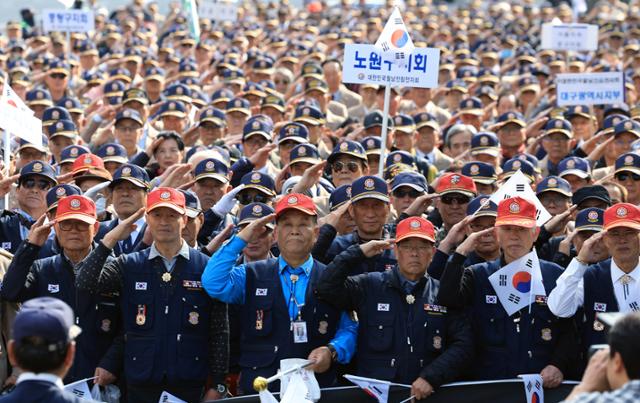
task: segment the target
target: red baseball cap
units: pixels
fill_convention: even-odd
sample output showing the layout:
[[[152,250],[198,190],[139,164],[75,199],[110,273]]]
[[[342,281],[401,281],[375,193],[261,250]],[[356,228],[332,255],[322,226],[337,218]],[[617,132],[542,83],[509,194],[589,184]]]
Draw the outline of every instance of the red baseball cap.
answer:
[[[617,203],[605,210],[604,215],[604,230],[606,230],[618,227],[625,227],[640,230],[640,209],[634,205],[629,203]]]
[[[396,236],[395,241],[396,243],[409,238],[421,238],[429,241],[435,243],[435,229],[432,223],[426,219],[421,217],[409,217],[399,222],[396,228]]]
[[[452,193],[460,193],[471,197],[475,197],[477,193],[476,185],[472,178],[456,173],[447,173],[439,177],[436,192],[442,195]]]
[[[186,214],[186,200],[184,194],[174,188],[164,187],[159,187],[150,192],[147,198],[146,212],[149,212],[156,208],[163,207],[171,208],[182,215]]]
[[[85,196],[79,195],[72,195],[59,199],[55,219],[58,222],[72,219],[79,220],[88,224],[92,225],[97,222],[97,216],[95,203],[92,200]]]
[[[498,203],[497,216],[495,226],[513,225],[522,227],[531,228],[536,227],[536,220],[537,210],[534,204],[521,197],[506,198]]]
[[[297,193],[292,193],[282,197],[277,203],[275,207],[275,211],[276,217],[280,216],[286,211],[290,209],[295,209],[300,211],[308,215],[317,215],[316,208],[312,198],[303,194]]]
[[[104,164],[103,160],[99,156],[92,154],[87,153],[79,156],[74,160],[72,167],[72,172],[75,176],[91,169],[100,168],[104,169]]]

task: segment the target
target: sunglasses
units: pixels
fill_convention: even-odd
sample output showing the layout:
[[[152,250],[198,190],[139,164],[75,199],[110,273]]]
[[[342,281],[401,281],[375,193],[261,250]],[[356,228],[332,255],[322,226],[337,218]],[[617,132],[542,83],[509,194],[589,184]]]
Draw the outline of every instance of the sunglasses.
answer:
[[[354,173],[358,171],[359,166],[360,165],[356,162],[351,161],[346,163],[340,162],[336,162],[332,164],[332,169],[334,172],[338,172],[342,171],[345,166],[350,172]]]
[[[50,75],[53,79],[64,79],[68,76],[62,73],[54,73]]]
[[[36,186],[41,190],[49,190],[52,186],[50,182],[45,180],[37,180],[30,178],[26,179],[21,182],[21,187],[23,187],[27,189],[32,189],[36,187]]]
[[[632,178],[634,182],[635,181],[640,181],[640,175],[633,173],[618,173],[620,174],[616,174],[615,177],[618,181],[625,181],[630,178]]]
[[[415,198],[419,197],[422,193],[414,189],[407,189],[405,190],[403,189],[393,190],[393,196],[397,198],[403,198],[407,196],[411,198]]]
[[[460,205],[469,203],[471,199],[467,196],[459,195],[454,195],[448,194],[450,195],[445,195],[440,198],[441,202],[445,204],[453,204],[454,202]]]
[[[245,194],[240,194],[236,196],[236,198],[240,204],[245,205],[247,205],[255,202],[256,203],[267,203],[271,201],[272,197],[266,195],[260,194],[251,195]]]

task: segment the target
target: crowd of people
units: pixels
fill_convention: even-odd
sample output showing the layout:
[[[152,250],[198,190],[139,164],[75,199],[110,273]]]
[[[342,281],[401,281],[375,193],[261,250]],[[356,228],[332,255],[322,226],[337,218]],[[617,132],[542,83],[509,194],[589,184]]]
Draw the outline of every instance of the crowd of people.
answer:
[[[176,3],[163,15],[155,2],[136,1],[111,11],[96,2],[74,4],[94,11],[96,31],[84,33],[42,33],[36,13],[27,10],[0,35],[0,86],[9,87],[43,123],[42,144],[32,144],[12,133],[10,163],[0,171],[0,196],[9,196],[0,216],[1,318],[0,380],[5,386],[0,402],[75,401],[61,385],[88,378],[102,389],[117,386],[124,402],[156,402],[163,391],[191,403],[253,393],[253,379],[275,375],[283,358],[309,358],[321,388],[345,384],[344,373],[411,385],[411,395],[424,400],[443,384],[455,381],[506,379],[539,372],[546,388],[586,377],[569,398],[578,402],[595,401],[609,388],[620,403],[640,399],[640,344],[638,340],[640,295],[640,7],[636,2],[600,1],[577,16],[569,5],[473,1],[467,5],[405,0],[402,16],[415,46],[440,49],[438,88],[391,87],[386,142],[382,140],[384,85],[343,83],[342,60],[345,44],[375,42],[393,8],[345,1],[333,6],[315,1],[300,9],[283,2],[240,4],[237,21],[215,22],[201,18],[199,38],[192,35],[189,17]],[[556,106],[556,74],[623,71],[625,79],[625,104]],[[519,311],[508,315],[489,277],[533,251],[538,255],[543,290]],[[558,52],[540,48],[541,25],[553,21],[576,21],[599,25],[597,52]],[[541,225],[532,199],[511,196],[494,204],[490,196],[519,171],[552,218]],[[598,315],[609,311],[631,314],[610,332]],[[589,346],[606,343],[610,334],[611,348],[589,359]]]

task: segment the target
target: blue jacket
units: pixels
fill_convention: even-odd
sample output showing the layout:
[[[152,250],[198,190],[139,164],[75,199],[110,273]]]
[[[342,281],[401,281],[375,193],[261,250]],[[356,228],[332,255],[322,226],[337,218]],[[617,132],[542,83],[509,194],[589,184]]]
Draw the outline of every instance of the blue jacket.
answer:
[[[132,253],[139,250],[146,228],[146,222],[140,230],[136,239],[130,248],[124,248],[122,241],[118,242],[113,248],[113,252],[115,256],[119,256],[122,254]],[[118,224],[118,219],[112,219],[112,220],[100,223],[99,229],[94,239],[95,243],[101,241],[107,233],[114,229]]]
[[[611,258],[590,266],[586,271],[583,278],[584,286],[584,298],[583,309],[585,321],[582,325],[583,338],[584,338],[583,344],[585,349],[594,344],[606,344],[607,342],[604,327],[596,318],[598,312],[619,312],[619,307],[615,295],[611,275]]]
[[[25,228],[29,229],[33,223],[25,217],[18,213],[4,209],[0,215],[0,247],[13,254],[15,253],[23,239],[21,231],[21,223]]]
[[[0,397],[0,403],[83,403],[87,403],[94,400],[84,400],[69,392],[61,390],[58,386],[46,381],[32,380],[20,382],[8,395]]]
[[[350,274],[353,275],[370,272],[380,272],[393,268],[397,262],[394,253],[392,249],[388,249],[381,254],[374,257],[368,258],[363,257],[360,261],[354,264]],[[330,263],[335,257],[349,248],[350,246],[362,243],[356,231],[348,234],[337,236],[323,257],[317,259],[326,264]]]

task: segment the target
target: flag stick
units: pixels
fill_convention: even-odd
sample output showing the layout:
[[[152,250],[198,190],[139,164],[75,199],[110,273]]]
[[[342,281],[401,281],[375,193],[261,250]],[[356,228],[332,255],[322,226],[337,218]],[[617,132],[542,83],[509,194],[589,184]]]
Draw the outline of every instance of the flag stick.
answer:
[[[269,383],[270,383],[283,377],[284,376],[297,371],[303,369],[316,363],[315,359],[307,362],[293,367],[285,371],[276,374],[268,378],[260,377],[255,378],[253,382],[253,386],[256,391],[266,390]]]
[[[408,398],[399,402],[400,403],[404,403],[409,401],[415,397],[415,395],[413,395]]]
[[[385,164],[386,145],[388,132],[388,121],[389,111],[390,93],[391,87],[389,83],[385,87],[384,99],[383,112],[383,117],[381,139],[381,152],[380,156],[378,176],[384,180],[383,172]]]
[[[10,170],[10,134],[6,129],[4,132],[4,168],[7,173],[7,177],[12,175],[12,173]],[[10,206],[9,205],[9,192],[4,197],[4,209],[9,210]],[[7,85],[9,84],[4,84]]]

